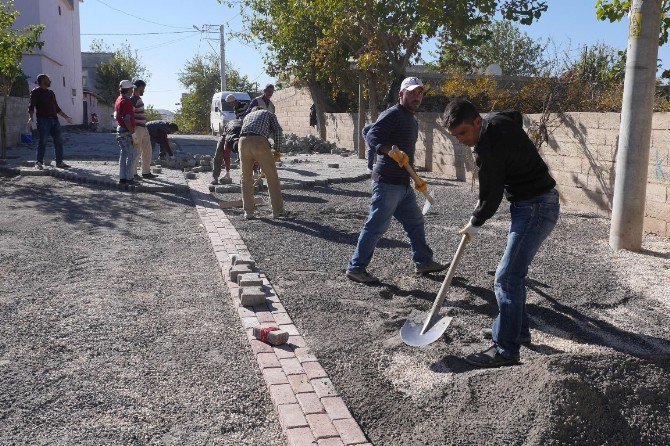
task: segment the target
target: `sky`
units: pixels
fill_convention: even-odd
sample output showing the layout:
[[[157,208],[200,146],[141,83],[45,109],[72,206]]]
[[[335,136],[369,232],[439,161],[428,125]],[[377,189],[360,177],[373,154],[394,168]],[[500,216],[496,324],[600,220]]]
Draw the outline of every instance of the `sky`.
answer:
[[[226,37],[225,48],[226,60],[243,75],[262,86],[276,81],[265,72],[263,57],[266,49],[243,43],[238,36],[244,31],[238,7],[229,8],[215,0],[132,0],[85,0],[80,5],[81,39],[81,51],[88,51],[93,39],[102,39],[108,46],[117,46],[125,41],[137,50],[142,64],[150,72],[144,97],[145,103],[157,109],[177,110],[182,93],[186,91],[176,78],[187,62],[197,56],[219,51],[218,25],[224,24]],[[597,20],[595,14],[595,0],[548,0],[548,12],[530,26],[522,26],[521,30],[533,38],[546,40],[550,38],[555,45],[562,49],[570,49],[570,54],[576,56],[583,45],[591,45],[601,42],[622,50],[626,49],[628,20],[617,23],[602,22]],[[422,56],[427,61],[434,59],[435,43],[430,40],[422,50]],[[659,58],[670,63],[670,48],[666,45],[659,50]],[[215,25],[209,33],[198,32],[193,26],[203,30],[203,25]],[[162,34],[130,35],[132,33],[158,33]]]

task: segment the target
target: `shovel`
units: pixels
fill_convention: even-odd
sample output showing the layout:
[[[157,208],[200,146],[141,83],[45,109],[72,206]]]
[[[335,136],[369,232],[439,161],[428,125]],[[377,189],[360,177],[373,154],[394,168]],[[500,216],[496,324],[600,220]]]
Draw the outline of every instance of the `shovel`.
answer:
[[[426,202],[423,207],[422,212],[423,216],[427,214],[431,206],[434,202],[434,199],[432,195],[428,193],[427,189],[422,191],[422,192],[426,199]],[[414,182],[415,185],[422,184],[426,182],[418,176],[413,168],[407,163],[404,167],[407,171]],[[400,150],[397,146],[393,145],[391,150],[389,153]]]
[[[457,250],[453,258],[450,266],[432,307],[429,312],[422,312],[415,309],[411,313],[401,329],[401,338],[405,344],[416,347],[425,346],[437,340],[444,334],[452,319],[452,317],[447,316],[440,318],[438,313],[442,306],[446,297],[447,291],[451,284],[457,266],[464,252],[467,242],[467,235],[463,235]]]

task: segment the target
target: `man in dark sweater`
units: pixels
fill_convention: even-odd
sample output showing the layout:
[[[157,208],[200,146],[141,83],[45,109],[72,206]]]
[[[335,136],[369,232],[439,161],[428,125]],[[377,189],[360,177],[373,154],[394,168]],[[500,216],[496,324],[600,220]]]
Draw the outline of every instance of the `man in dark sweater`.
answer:
[[[179,131],[178,125],[174,123],[162,120],[154,120],[146,123],[146,127],[149,134],[152,151],[155,144],[159,144],[160,149],[159,154],[159,158],[163,159],[166,155],[173,156],[173,152],[170,146],[168,135]]]
[[[417,274],[441,271],[447,266],[434,261],[432,251],[426,242],[423,216],[416,202],[415,195],[410,185],[410,177],[404,166],[408,163],[413,166],[416,141],[418,137],[418,124],[415,117],[423,98],[423,85],[418,78],[409,77],[402,82],[399,98],[399,103],[381,113],[377,121],[370,126],[365,136],[368,147],[376,152],[377,157],[372,174],[372,200],[369,216],[361,231],[355,252],[349,262],[346,274],[349,279],[360,283],[371,284],[379,282],[377,278],[369,274],[365,269],[371,260],[376,245],[386,231],[393,216],[401,223],[409,238],[412,250],[412,257]],[[401,151],[389,153],[393,145],[399,146]],[[426,187],[425,183],[414,186],[419,190]]]
[[[242,119],[235,119],[228,122],[225,127],[224,133],[219,140],[216,148],[213,165],[213,179],[211,183],[214,185],[219,184],[219,178],[223,162],[226,172],[224,176],[226,178],[230,178],[230,169],[231,151],[238,151],[237,147],[243,122]]]
[[[466,357],[468,363],[481,367],[499,367],[519,363],[521,344],[529,344],[531,336],[526,308],[525,281],[529,266],[544,241],[552,231],[558,219],[560,209],[558,192],[554,188],[556,184],[535,146],[523,129],[521,115],[518,111],[493,112],[484,120],[472,103],[464,99],[457,99],[448,104],[444,116],[444,125],[452,136],[465,145],[472,147],[479,173],[479,201],[468,223],[460,232],[470,241],[485,221],[493,216],[499,207],[504,193],[510,202],[511,222],[506,248],[495,275],[494,289],[500,311],[491,330],[483,330],[484,336],[492,336],[493,346],[482,352]]]
[[[54,92],[50,88],[51,82],[49,77],[45,74],[40,74],[37,78],[38,87],[32,90],[30,94],[29,113],[29,126],[33,121],[33,115],[36,110],[37,124],[37,128],[39,136],[37,155],[36,168],[43,169],[44,156],[46,148],[47,139],[51,134],[55,149],[56,167],[61,168],[67,168],[71,167],[63,162],[63,145],[61,133],[61,127],[58,118],[59,114],[71,125],[73,122],[72,118],[65,114],[58,105]]]

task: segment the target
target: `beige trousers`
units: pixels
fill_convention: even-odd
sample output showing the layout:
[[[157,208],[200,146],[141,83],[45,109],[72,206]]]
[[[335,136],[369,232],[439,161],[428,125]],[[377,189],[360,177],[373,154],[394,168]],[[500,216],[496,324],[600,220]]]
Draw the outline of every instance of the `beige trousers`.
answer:
[[[150,173],[150,168],[152,153],[152,147],[149,133],[146,127],[136,126],[135,129],[135,133],[139,141],[139,145],[136,149],[136,153],[133,159],[131,168],[134,175],[137,171],[138,166],[141,156],[142,174],[146,174]]]
[[[258,162],[267,180],[270,199],[273,215],[277,216],[283,212],[283,198],[281,192],[279,180],[274,159],[268,139],[262,136],[254,136],[242,136],[239,141],[239,154],[241,165],[241,182],[242,198],[244,211],[248,214],[253,214],[255,209],[254,200],[253,169],[254,162]]]

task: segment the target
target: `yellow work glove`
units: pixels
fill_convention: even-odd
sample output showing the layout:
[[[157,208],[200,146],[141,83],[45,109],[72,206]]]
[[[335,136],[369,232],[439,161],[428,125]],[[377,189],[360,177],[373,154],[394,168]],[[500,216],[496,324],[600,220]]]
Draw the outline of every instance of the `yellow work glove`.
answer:
[[[275,162],[279,162],[281,159],[281,153],[277,151],[275,151],[273,152],[274,160]]]
[[[388,155],[395,161],[397,162],[400,168],[404,168],[404,166],[409,164],[409,158],[407,154],[403,151],[399,149],[395,148],[390,151],[389,151]]]
[[[427,191],[427,183],[424,181],[420,183],[415,183],[414,188],[415,186],[415,189],[423,193],[423,192]]]
[[[472,218],[459,232],[459,234],[464,235],[465,235],[468,243],[470,243],[475,235],[479,229],[479,227],[473,225],[472,222]]]

